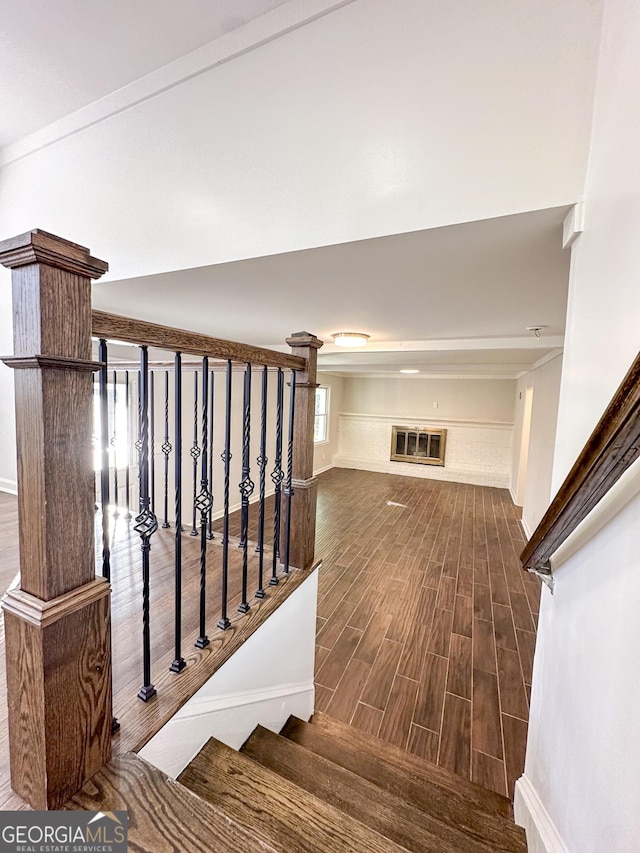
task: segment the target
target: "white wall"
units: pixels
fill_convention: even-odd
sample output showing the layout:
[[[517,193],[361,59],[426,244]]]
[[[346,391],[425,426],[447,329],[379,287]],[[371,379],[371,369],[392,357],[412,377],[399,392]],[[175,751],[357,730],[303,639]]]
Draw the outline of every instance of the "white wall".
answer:
[[[345,380],[343,408],[340,418],[339,453],[335,461],[337,466],[507,488],[510,475],[515,379],[484,380],[401,378],[386,379],[350,378]],[[447,429],[445,466],[436,466],[390,461],[391,430],[393,425],[411,426],[418,425]]]
[[[351,378],[346,381],[342,412],[365,414],[389,414],[438,419],[513,422],[515,379],[439,379],[399,377],[390,379],[362,378]]]
[[[342,409],[345,383],[344,378],[338,375],[323,372],[318,374],[318,384],[329,388],[329,420],[327,441],[316,444],[314,450],[314,473],[318,473],[332,467],[339,448],[339,414]]]
[[[625,853],[640,849],[640,748],[638,654],[640,647],[640,524],[640,473],[635,465],[592,515],[601,521],[586,520],[555,560],[556,594],[543,591],[533,683],[525,785],[517,785],[517,817],[531,827],[531,850],[561,849],[559,838],[571,853],[602,853],[605,849]],[[605,14],[590,162],[586,187],[586,228],[573,250],[568,319],[552,489],[558,488],[638,351],[640,312],[640,173],[637,162],[640,148],[640,73],[640,5],[634,0],[607,0]],[[556,841],[543,846],[541,835]]]
[[[562,354],[559,355],[519,379],[516,388],[515,418],[510,490],[513,498],[517,492],[523,495],[522,506],[522,523],[528,538],[532,534],[548,507],[552,497],[551,486],[562,362]],[[526,392],[529,388],[533,389],[533,402],[528,445],[528,458],[524,488],[518,482],[522,431]]]
[[[141,756],[171,776],[177,776],[211,736],[238,750],[258,723],[278,733],[291,713],[307,721],[314,710],[314,666],[318,571],[314,571],[277,610],[148,743],[140,752]]]

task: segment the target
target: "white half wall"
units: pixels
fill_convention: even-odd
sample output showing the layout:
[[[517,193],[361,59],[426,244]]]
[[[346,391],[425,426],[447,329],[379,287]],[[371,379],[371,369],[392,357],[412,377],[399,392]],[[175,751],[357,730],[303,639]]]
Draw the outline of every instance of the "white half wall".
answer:
[[[12,371],[0,361],[0,491],[17,492],[16,438],[15,431],[14,388]],[[8,269],[0,267],[0,355],[8,355],[13,353],[13,343],[11,285],[11,275]]]
[[[309,577],[181,709],[140,751],[141,756],[172,777],[176,777],[198,752],[211,736],[236,749],[240,747],[258,724],[278,733],[291,714],[308,721],[314,709],[314,669],[318,574],[317,569]]]
[[[508,487],[511,465],[515,379],[425,379],[412,377],[384,379],[366,378],[348,378],[345,383],[339,429],[339,453],[335,460],[336,466],[504,488]],[[391,429],[393,425],[445,428],[447,432],[444,467],[390,461]]]
[[[635,495],[620,509],[608,513],[590,537],[584,537],[581,530],[590,524],[591,514],[552,561],[556,582],[553,596],[543,587],[533,678],[525,776],[569,853],[640,850],[640,750],[638,652],[640,645],[640,525],[640,496]],[[638,351],[638,320],[640,316],[640,175],[637,152],[640,148],[640,76],[637,69],[640,52],[640,5],[634,0],[606,0],[590,158],[585,194],[585,229],[572,248],[570,291],[552,489],[558,489]],[[594,512],[611,509],[615,487]],[[636,463],[623,479],[637,479],[640,474]],[[530,808],[526,817],[536,821]]]

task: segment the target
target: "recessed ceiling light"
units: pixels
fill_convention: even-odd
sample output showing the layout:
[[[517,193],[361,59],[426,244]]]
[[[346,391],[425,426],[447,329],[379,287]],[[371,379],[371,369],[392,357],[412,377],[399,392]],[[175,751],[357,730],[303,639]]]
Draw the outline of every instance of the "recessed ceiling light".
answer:
[[[400,372],[404,374],[415,374],[419,373],[419,369],[401,369]]]
[[[369,339],[369,335],[357,332],[340,332],[332,334],[333,341],[336,345],[344,347],[361,347],[366,345]]]

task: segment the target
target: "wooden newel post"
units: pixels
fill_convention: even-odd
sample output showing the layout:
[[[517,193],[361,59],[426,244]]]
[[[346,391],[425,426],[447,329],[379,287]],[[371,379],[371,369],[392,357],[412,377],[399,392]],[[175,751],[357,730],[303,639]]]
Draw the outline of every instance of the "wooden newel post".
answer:
[[[110,759],[112,717],[109,583],[95,576],[94,539],[94,491],[91,458],[93,372],[98,365],[91,361],[91,281],[106,272],[109,265],[90,256],[86,248],[37,230],[0,243],[0,263],[12,270],[15,355],[2,360],[15,370],[20,562],[20,588],[9,590],[2,602],[5,619],[11,779],[13,789],[35,808],[58,808]]]
[[[290,552],[290,564],[298,568],[309,569],[314,562],[316,524],[317,478],[313,476],[314,446],[315,394],[318,385],[316,381],[317,369],[317,350],[323,346],[323,341],[308,332],[297,332],[285,341],[292,347],[292,354],[304,358],[307,363],[306,371],[296,371],[293,467],[292,485],[293,489]]]

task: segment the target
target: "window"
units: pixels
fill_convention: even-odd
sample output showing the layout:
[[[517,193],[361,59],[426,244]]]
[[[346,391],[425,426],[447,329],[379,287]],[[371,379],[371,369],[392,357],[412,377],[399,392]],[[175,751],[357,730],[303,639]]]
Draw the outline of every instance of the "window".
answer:
[[[129,462],[130,446],[124,383],[118,383],[115,388],[110,382],[107,388],[108,408],[109,464],[111,468],[115,465],[122,467]],[[99,385],[95,382],[93,399],[94,427],[93,462],[95,471],[101,470],[102,463],[100,439],[101,431],[101,419]]]
[[[328,417],[329,395],[329,389],[325,387],[316,388],[315,399],[314,443],[320,443],[328,440]]]

